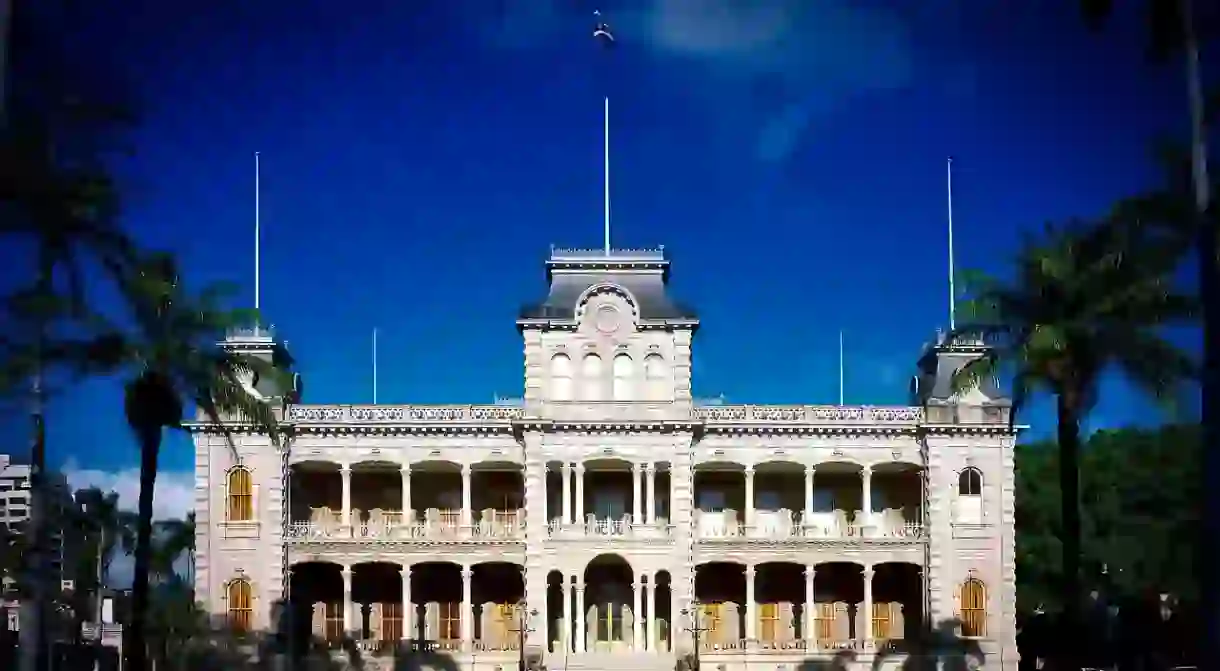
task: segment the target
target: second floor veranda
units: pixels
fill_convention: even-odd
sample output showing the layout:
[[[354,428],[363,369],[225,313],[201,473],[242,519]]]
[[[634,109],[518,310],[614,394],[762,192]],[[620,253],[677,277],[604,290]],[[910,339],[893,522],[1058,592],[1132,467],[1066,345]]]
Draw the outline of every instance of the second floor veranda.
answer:
[[[290,539],[386,540],[390,541],[435,540],[514,542],[524,541],[526,496],[523,468],[518,464],[489,462],[466,465],[431,460],[405,468],[391,462],[360,462],[347,467],[321,462],[294,463],[289,477]],[[789,462],[769,462],[752,465],[718,462],[698,464],[694,471],[694,509],[691,516],[692,532],[700,541],[731,542],[736,539],[859,538],[913,538],[923,536],[924,478],[922,468],[913,464],[883,463],[870,466],[833,462],[810,466]],[[617,459],[597,459],[574,464],[548,463],[544,499],[529,504],[541,508],[548,538],[573,540],[604,537],[672,537],[672,480],[669,462],[634,463]]]

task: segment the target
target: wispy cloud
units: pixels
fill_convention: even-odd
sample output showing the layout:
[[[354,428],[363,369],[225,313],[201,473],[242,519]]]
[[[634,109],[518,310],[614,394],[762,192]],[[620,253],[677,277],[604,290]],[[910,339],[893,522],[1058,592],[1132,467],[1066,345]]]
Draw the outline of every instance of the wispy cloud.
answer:
[[[76,460],[70,460],[62,470],[72,490],[95,487],[105,492],[112,491],[119,494],[121,508],[133,510],[137,507],[140,488],[139,469],[135,467],[114,471],[80,468]],[[184,518],[194,507],[194,475],[190,472],[170,472],[158,473],[154,493],[154,519]]]
[[[747,100],[760,113],[754,144],[756,157],[767,162],[786,159],[801,145],[816,122],[862,96],[905,86],[912,76],[912,45],[904,22],[892,11],[846,0],[758,0],[752,3],[735,0],[648,0],[608,12],[625,48],[639,44],[661,56],[699,66],[688,73],[689,90],[698,90],[704,82],[718,99]],[[509,3],[492,21],[483,23],[486,42],[499,48],[541,48],[559,43],[581,20],[577,8],[565,0],[536,0],[523,3]]]

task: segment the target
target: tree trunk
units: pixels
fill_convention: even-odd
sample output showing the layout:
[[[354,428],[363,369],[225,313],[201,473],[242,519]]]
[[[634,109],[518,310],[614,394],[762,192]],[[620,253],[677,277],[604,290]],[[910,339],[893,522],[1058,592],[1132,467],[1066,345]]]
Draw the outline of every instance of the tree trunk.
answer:
[[[149,424],[135,427],[141,453],[140,472],[140,488],[138,510],[134,573],[132,587],[132,605],[125,646],[128,659],[125,669],[145,670],[148,651],[146,643],[146,619],[149,606],[149,582],[152,553],[152,523],[155,481],[157,475],[159,451],[162,438],[162,427],[158,424]]]
[[[1083,642],[1080,613],[1081,603],[1081,578],[1080,574],[1081,532],[1079,481],[1080,415],[1076,402],[1077,394],[1061,393],[1057,397],[1057,433],[1059,456],[1059,473],[1061,497],[1063,590],[1064,606],[1063,614],[1066,627],[1066,644],[1060,648],[1066,651],[1061,668],[1067,671],[1077,671],[1080,667],[1079,647]]]
[[[1192,177],[1195,199],[1195,244],[1199,270],[1199,295],[1202,306],[1203,362],[1201,380],[1201,438],[1203,466],[1200,473],[1204,495],[1202,535],[1196,567],[1201,583],[1200,606],[1203,614],[1198,662],[1205,669],[1220,669],[1220,576],[1211,568],[1220,562],[1220,488],[1210,481],[1211,475],[1220,471],[1220,308],[1220,267],[1216,254],[1220,243],[1211,210],[1211,186],[1207,160],[1207,144],[1198,40],[1194,28],[1192,1],[1183,0],[1180,7],[1183,21],[1192,133]]]

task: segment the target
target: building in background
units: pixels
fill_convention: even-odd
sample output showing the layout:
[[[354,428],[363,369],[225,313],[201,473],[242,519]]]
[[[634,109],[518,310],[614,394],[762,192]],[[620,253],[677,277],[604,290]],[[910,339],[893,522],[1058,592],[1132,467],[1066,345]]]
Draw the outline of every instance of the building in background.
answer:
[[[14,455],[0,454],[0,519],[5,541],[21,544],[29,530],[28,526],[31,512],[31,467],[27,461]],[[49,575],[54,584],[51,591],[53,595],[62,590],[69,590],[73,587],[70,574],[74,544],[65,542],[66,534],[71,529],[65,529],[72,501],[71,490],[65,477],[59,473],[51,473],[47,489],[50,500],[48,511],[50,518],[49,533],[50,553],[48,559],[50,563]],[[17,606],[15,583],[26,566],[16,567],[4,566],[5,571],[10,574],[3,577],[4,606],[13,614]],[[6,618],[10,627],[16,629],[16,617]]]
[[[851,650],[866,664],[885,649],[895,653],[880,665],[897,668],[904,660],[901,643],[935,626],[975,640],[988,667],[1016,670],[1013,446],[1009,402],[991,385],[955,394],[952,374],[984,349],[933,343],[918,358],[910,405],[760,405],[700,402],[692,396],[692,347],[700,318],[669,295],[670,260],[660,251],[556,251],[545,264],[550,291],[515,322],[524,350],[522,400],[485,405],[314,405],[285,402],[282,417],[292,436],[278,447],[266,436],[236,430],[236,450],[215,430],[196,424],[197,596],[208,610],[240,628],[270,628],[273,604],[287,599],[301,633],[337,641],[347,632],[374,649],[409,639],[433,641],[469,669],[510,668],[522,656],[541,658],[549,668],[669,670],[682,655],[697,654],[708,669],[794,669],[805,660]],[[268,358],[280,347],[271,333],[235,333],[224,346]],[[282,399],[297,392],[256,382],[257,393]],[[779,315],[763,328],[787,328]]]

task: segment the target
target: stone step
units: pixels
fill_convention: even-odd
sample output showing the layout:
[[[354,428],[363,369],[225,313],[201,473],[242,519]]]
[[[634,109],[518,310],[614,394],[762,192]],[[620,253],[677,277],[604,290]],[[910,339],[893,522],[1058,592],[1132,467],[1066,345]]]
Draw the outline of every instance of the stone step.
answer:
[[[569,655],[565,660],[561,657],[548,657],[547,664],[549,669],[565,668],[569,671],[674,671],[674,657],[666,652],[661,654],[645,652],[622,651],[624,652],[590,652]]]

